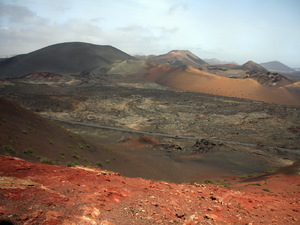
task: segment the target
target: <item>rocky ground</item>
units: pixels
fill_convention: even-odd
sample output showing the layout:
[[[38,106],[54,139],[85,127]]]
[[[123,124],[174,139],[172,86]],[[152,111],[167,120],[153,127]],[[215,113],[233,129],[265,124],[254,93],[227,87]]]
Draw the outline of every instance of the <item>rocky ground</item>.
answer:
[[[139,130],[197,137],[223,139],[234,141],[297,149],[300,144],[300,132],[298,131],[300,126],[299,107],[295,106],[288,106],[271,104],[255,101],[186,92],[176,92],[171,90],[154,87],[148,87],[144,84],[102,85],[94,85],[88,84],[84,85],[58,86],[23,84],[6,86],[1,89],[1,95],[30,109],[41,114],[61,119],[91,123]]]
[[[116,224],[120,225],[131,224],[275,224],[299,224],[300,216],[300,186],[299,168],[295,167],[288,167],[283,170],[254,177],[240,177],[217,181],[207,180],[205,184],[176,184],[136,178],[126,178],[117,173],[92,168],[56,166],[38,163],[33,163],[10,157],[0,156],[0,220],[10,222],[14,224],[43,224],[47,225],[62,224],[66,225],[73,224],[96,224],[109,225]]]
[[[226,151],[222,148],[216,147],[212,153],[197,155],[192,159],[195,165],[211,159],[208,165],[218,165],[223,163],[216,158],[225,158],[225,161],[242,169],[237,162],[244,162],[242,166],[247,165],[248,170],[243,169],[243,173],[260,172],[251,167],[251,162],[262,171],[271,168],[285,166],[299,160],[299,155],[288,154],[277,151],[273,147],[279,147],[299,151],[300,141],[300,108],[296,106],[285,106],[241,99],[187,92],[176,92],[152,83],[138,82],[133,77],[133,83],[120,76],[115,81],[102,79],[77,79],[70,77],[67,84],[64,79],[61,83],[56,79],[52,81],[48,79],[36,81],[26,79],[5,81],[0,91],[2,96],[19,104],[41,115],[71,121],[79,121],[87,124],[108,126],[126,129],[169,134],[180,136],[186,136],[195,137],[195,139],[219,140],[248,143],[253,147],[238,146],[227,146]],[[185,168],[191,165],[191,161],[182,164],[184,159],[178,159],[178,151],[184,155],[194,155],[196,150],[195,146],[196,140],[188,140],[172,138],[154,137],[159,142],[168,146],[176,146],[172,148],[159,148],[150,146],[144,155],[144,159],[150,161],[145,155],[156,154],[151,160],[163,163],[160,158],[171,158],[171,162],[175,167],[170,166],[170,172],[177,167],[178,161]],[[96,129],[80,126],[71,126],[61,123],[65,127],[82,135],[88,136],[101,142],[106,141],[108,145],[117,144],[125,138],[132,138],[132,135],[120,132]],[[158,150],[165,150],[166,154],[154,153]],[[133,152],[130,158],[140,153]],[[117,168],[117,172],[123,172],[122,168]],[[146,178],[157,179],[157,175]],[[134,176],[127,171],[125,175]],[[192,172],[196,170],[195,166],[191,168]],[[169,180],[168,176],[162,179]],[[235,169],[230,167],[231,172]]]

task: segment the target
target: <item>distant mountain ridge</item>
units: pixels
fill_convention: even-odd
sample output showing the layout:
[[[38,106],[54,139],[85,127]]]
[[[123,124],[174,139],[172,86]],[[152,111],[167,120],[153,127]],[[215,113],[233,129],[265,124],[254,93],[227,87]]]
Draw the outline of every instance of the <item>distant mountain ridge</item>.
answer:
[[[187,50],[172,50],[166,54],[150,57],[146,60],[149,62],[153,62],[161,65],[166,64],[177,66],[191,65],[192,66],[207,65],[207,63],[200,58],[189,51]]]
[[[17,78],[31,73],[42,72],[47,72],[61,74],[78,74],[82,72],[91,71],[99,67],[107,67],[118,60],[135,59],[132,56],[114,47],[107,45],[98,45],[80,42],[69,42],[65,43],[61,43],[53,45],[25,54],[5,59],[0,61],[0,78]]]
[[[230,61],[222,61],[216,58],[212,58],[210,59],[203,59],[204,61],[210,65],[215,65],[230,64],[237,64],[236,62]]]
[[[272,61],[268,62],[262,63],[260,65],[264,67],[266,69],[273,72],[296,72],[295,70],[282,63],[278,61]]]

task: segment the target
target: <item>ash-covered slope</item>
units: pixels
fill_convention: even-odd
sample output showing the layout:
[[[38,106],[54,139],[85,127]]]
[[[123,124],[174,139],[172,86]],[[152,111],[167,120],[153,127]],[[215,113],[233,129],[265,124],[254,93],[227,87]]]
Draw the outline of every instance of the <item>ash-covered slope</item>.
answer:
[[[42,72],[48,72],[66,75],[73,74],[79,74],[83,72],[89,72],[100,67],[107,68],[114,62],[118,60],[134,59],[135,58],[111,46],[103,45],[97,45],[88,43],[76,42],[69,42],[67,43],[61,43],[49,46],[27,54],[20,55],[0,61],[0,78],[17,78],[31,73]]]
[[[0,155],[8,155],[25,159],[32,161],[39,161],[52,164],[85,165],[94,165],[102,159],[111,157],[106,154],[102,149],[77,135],[69,132],[56,124],[35,114],[34,113],[19,106],[0,97]],[[71,104],[64,102],[71,108]]]
[[[196,68],[191,66],[183,66],[181,67],[173,68],[153,77],[149,72],[145,79],[153,81],[165,86],[181,91],[187,91],[210,94],[224,96],[242,98],[274,103],[279,104],[296,105],[300,105],[299,96],[295,94],[296,92],[291,93],[284,88],[271,87],[260,83],[255,79],[248,78],[236,79],[213,74]]]
[[[148,62],[154,62],[158,64],[169,64],[175,66],[191,65],[192,66],[207,65],[207,63],[194,54],[187,50],[173,50],[166,54],[160,55],[159,56],[151,57],[148,60]]]

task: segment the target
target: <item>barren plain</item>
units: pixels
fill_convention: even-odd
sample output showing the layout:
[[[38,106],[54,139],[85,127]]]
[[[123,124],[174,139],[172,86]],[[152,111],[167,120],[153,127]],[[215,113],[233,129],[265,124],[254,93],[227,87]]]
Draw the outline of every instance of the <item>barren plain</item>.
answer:
[[[5,84],[1,90],[1,95],[49,119],[60,120],[61,125],[88,138],[95,143],[107,143],[120,158],[126,157],[123,162],[131,158],[125,165],[118,163],[110,163],[107,168],[131,177],[141,177],[178,182],[201,181],[207,178],[256,173],[291,164],[299,159],[300,133],[300,119],[299,106],[287,106],[242,99],[188,92],[175,91],[153,83],[124,81],[124,77],[117,78],[101,79],[101,83],[94,79],[73,79],[68,86],[65,81],[60,83],[56,80],[46,79],[41,84],[41,80],[28,82],[24,79],[11,80],[9,85]],[[137,138],[144,134],[160,144],[145,143]],[[122,130],[112,130],[93,127],[98,125],[116,128]],[[207,140],[207,144],[197,143],[202,139]],[[81,125],[63,122],[65,121],[82,123]],[[146,132],[141,134],[133,131],[141,131]],[[141,146],[136,146],[138,142],[142,142]],[[293,153],[282,150],[292,151]]]

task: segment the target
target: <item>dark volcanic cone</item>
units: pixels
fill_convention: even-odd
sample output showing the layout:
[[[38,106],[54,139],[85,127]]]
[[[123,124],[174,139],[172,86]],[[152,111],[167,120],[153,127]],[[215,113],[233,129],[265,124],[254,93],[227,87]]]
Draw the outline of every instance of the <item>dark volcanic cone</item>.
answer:
[[[258,72],[267,72],[269,71],[262,66],[252,61],[250,61],[246,62],[246,63],[242,65],[242,68],[253,71]]]
[[[111,46],[101,45],[97,45],[79,42],[72,42],[68,43],[62,43],[49,46],[27,54],[20,55],[0,61],[0,78],[15,78],[23,76],[27,74],[41,72],[47,72],[61,74],[65,75],[70,74],[78,74],[84,71],[90,71],[101,66],[106,67],[118,60],[123,60],[133,58],[133,57]]]

